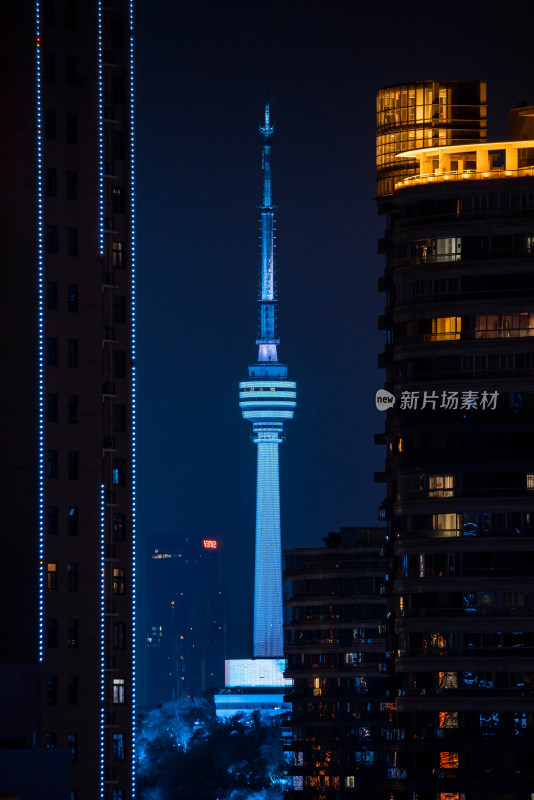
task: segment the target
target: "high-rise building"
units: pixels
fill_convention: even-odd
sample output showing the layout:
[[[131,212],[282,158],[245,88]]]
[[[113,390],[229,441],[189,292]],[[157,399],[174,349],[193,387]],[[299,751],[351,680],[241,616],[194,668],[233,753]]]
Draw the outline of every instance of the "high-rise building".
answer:
[[[289,797],[327,800],[342,797],[356,797],[366,800],[385,798],[384,733],[388,723],[388,711],[385,704],[386,678],[386,583],[385,528],[341,528],[340,533],[330,533],[324,540],[327,546],[319,548],[301,548],[284,551],[284,579],[287,583],[285,646],[287,661],[286,676],[293,679],[293,690],[285,697],[291,704],[290,724],[293,738],[288,742],[291,787]]]
[[[280,658],[283,654],[283,618],[278,447],[284,440],[284,423],[293,417],[296,400],[296,383],[287,380],[287,367],[278,361],[277,347],[279,343],[276,314],[277,299],[274,264],[274,208],[272,200],[270,155],[273,127],[270,123],[269,103],[265,105],[265,123],[259,128],[263,138],[262,159],[263,181],[263,203],[261,209],[261,260],[258,347],[258,360],[249,367],[249,380],[240,383],[240,405],[244,419],[252,423],[251,439],[257,446],[257,479],[253,655],[260,658]]]
[[[71,752],[71,800],[127,800],[135,795],[133,768],[135,549],[135,424],[133,86],[132,4],[127,0],[93,2],[22,0],[14,4],[3,4],[0,18],[2,119],[0,138],[5,159],[0,183],[1,213],[0,249],[4,275],[0,291],[2,372],[0,420],[3,451],[1,536],[4,574],[0,590],[0,605],[3,615],[1,660],[5,671],[16,664],[35,675],[39,706],[24,744]]]
[[[218,543],[216,539],[197,536],[178,536],[164,535],[149,537],[147,581],[147,704],[151,706],[183,696],[195,696],[208,689],[222,685],[224,660],[227,653],[228,627],[228,592],[219,585],[217,565]]]
[[[390,727],[389,781],[392,800],[529,800],[534,786],[531,751],[534,734],[534,466],[531,443],[534,439],[534,285],[532,279],[534,244],[534,108],[513,109],[511,141],[485,142],[485,84],[427,82],[379,91],[377,129],[378,208],[387,218],[385,238],[381,242],[387,265],[378,287],[386,293],[386,311],[379,321],[388,338],[380,362],[385,369],[385,388],[397,398],[377,439],[386,445],[386,470],[378,476],[388,490],[381,515],[388,520],[390,545],[388,643]],[[401,141],[388,184],[382,182],[383,114]],[[440,100],[445,90],[466,103],[452,99],[451,116]],[[426,118],[433,121],[432,139],[420,135]],[[420,85],[425,104],[421,119],[417,97]],[[468,135],[454,120],[471,120]]]

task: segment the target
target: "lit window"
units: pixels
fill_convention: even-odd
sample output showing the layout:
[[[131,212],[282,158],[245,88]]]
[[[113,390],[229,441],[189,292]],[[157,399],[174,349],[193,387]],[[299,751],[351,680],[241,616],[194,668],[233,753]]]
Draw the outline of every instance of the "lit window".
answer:
[[[454,537],[459,535],[459,531],[461,528],[461,514],[451,513],[433,514],[433,529],[438,537]]]
[[[48,589],[53,591],[57,590],[57,563],[48,563],[47,568],[47,585]]]
[[[454,496],[454,475],[432,475],[428,477],[428,497],[450,497]]]
[[[125,570],[121,568],[113,568],[113,590],[114,594],[124,594],[125,590]]]
[[[434,318],[431,320],[432,326],[432,333],[424,338],[428,341],[436,341],[459,340],[461,335],[461,317],[446,317],[444,318]]]
[[[527,473],[526,478],[526,488],[530,490],[534,490],[534,473]]]
[[[440,752],[440,769],[454,769],[458,768],[459,764],[459,758],[457,752]]]
[[[121,678],[113,678],[113,704],[121,704],[125,703],[125,680]]]

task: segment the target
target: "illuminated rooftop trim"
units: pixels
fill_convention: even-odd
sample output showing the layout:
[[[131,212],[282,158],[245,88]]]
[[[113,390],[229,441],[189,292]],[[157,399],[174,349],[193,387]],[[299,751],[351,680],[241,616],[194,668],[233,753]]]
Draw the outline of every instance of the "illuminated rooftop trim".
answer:
[[[518,141],[466,143],[408,150],[397,153],[396,158],[413,159],[417,160],[419,167],[419,174],[407,177],[395,184],[395,189],[408,186],[458,180],[481,180],[528,176],[534,176],[534,166],[518,167],[518,150],[525,149],[534,150],[534,140],[520,140]],[[503,165],[495,167],[491,161],[498,156],[504,156]],[[434,166],[437,158],[439,162],[438,169]],[[455,165],[453,170],[451,162]]]

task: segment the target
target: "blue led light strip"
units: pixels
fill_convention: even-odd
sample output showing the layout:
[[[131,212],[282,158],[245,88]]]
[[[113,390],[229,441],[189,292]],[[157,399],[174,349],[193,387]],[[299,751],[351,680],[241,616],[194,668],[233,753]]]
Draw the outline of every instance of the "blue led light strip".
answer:
[[[99,209],[98,232],[98,249],[101,258],[104,254],[104,145],[103,103],[103,34],[102,1],[98,0],[98,110],[98,153],[99,175]]]
[[[135,657],[136,639],[136,366],[135,362],[136,352],[136,293],[135,212],[135,120],[134,97],[134,42],[133,35],[134,7],[133,0],[130,0],[129,6],[130,46],[130,61],[129,65],[130,85],[130,197],[131,231],[130,251],[131,265],[131,315],[132,399],[131,413],[132,417],[132,454],[131,459],[132,479],[132,691],[132,733],[131,756],[132,771],[131,776],[131,795],[132,799],[136,797],[136,774],[135,769],[136,755],[135,748],[136,726],[136,661]]]
[[[45,404],[44,317],[44,284],[43,207],[43,180],[42,91],[40,17],[40,1],[36,0],[35,10],[36,34],[36,160],[37,172],[36,176],[37,186],[37,284],[38,306],[38,535],[39,539],[38,552],[39,565],[38,578],[38,660],[42,663],[44,656],[44,585],[45,571],[44,567],[45,551]]]
[[[100,490],[100,755],[99,766],[100,798],[103,800],[105,791],[105,786],[104,782],[105,776],[104,770],[105,764],[105,681],[106,677],[105,668],[105,486],[101,483]]]

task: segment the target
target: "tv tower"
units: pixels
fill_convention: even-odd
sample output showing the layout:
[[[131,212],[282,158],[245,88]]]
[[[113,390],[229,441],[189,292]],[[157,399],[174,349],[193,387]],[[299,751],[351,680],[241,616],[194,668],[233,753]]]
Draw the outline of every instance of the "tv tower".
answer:
[[[249,380],[239,383],[240,407],[244,418],[252,423],[251,439],[257,446],[257,480],[253,652],[254,658],[281,658],[283,654],[283,613],[278,448],[285,438],[284,422],[293,417],[296,400],[296,383],[286,379],[288,367],[278,362],[277,347],[279,343],[276,314],[277,298],[274,270],[274,207],[272,203],[270,153],[273,127],[270,123],[269,104],[266,103],[264,124],[259,127],[262,138],[263,203],[261,207],[261,261],[258,350],[257,362],[249,366]]]

